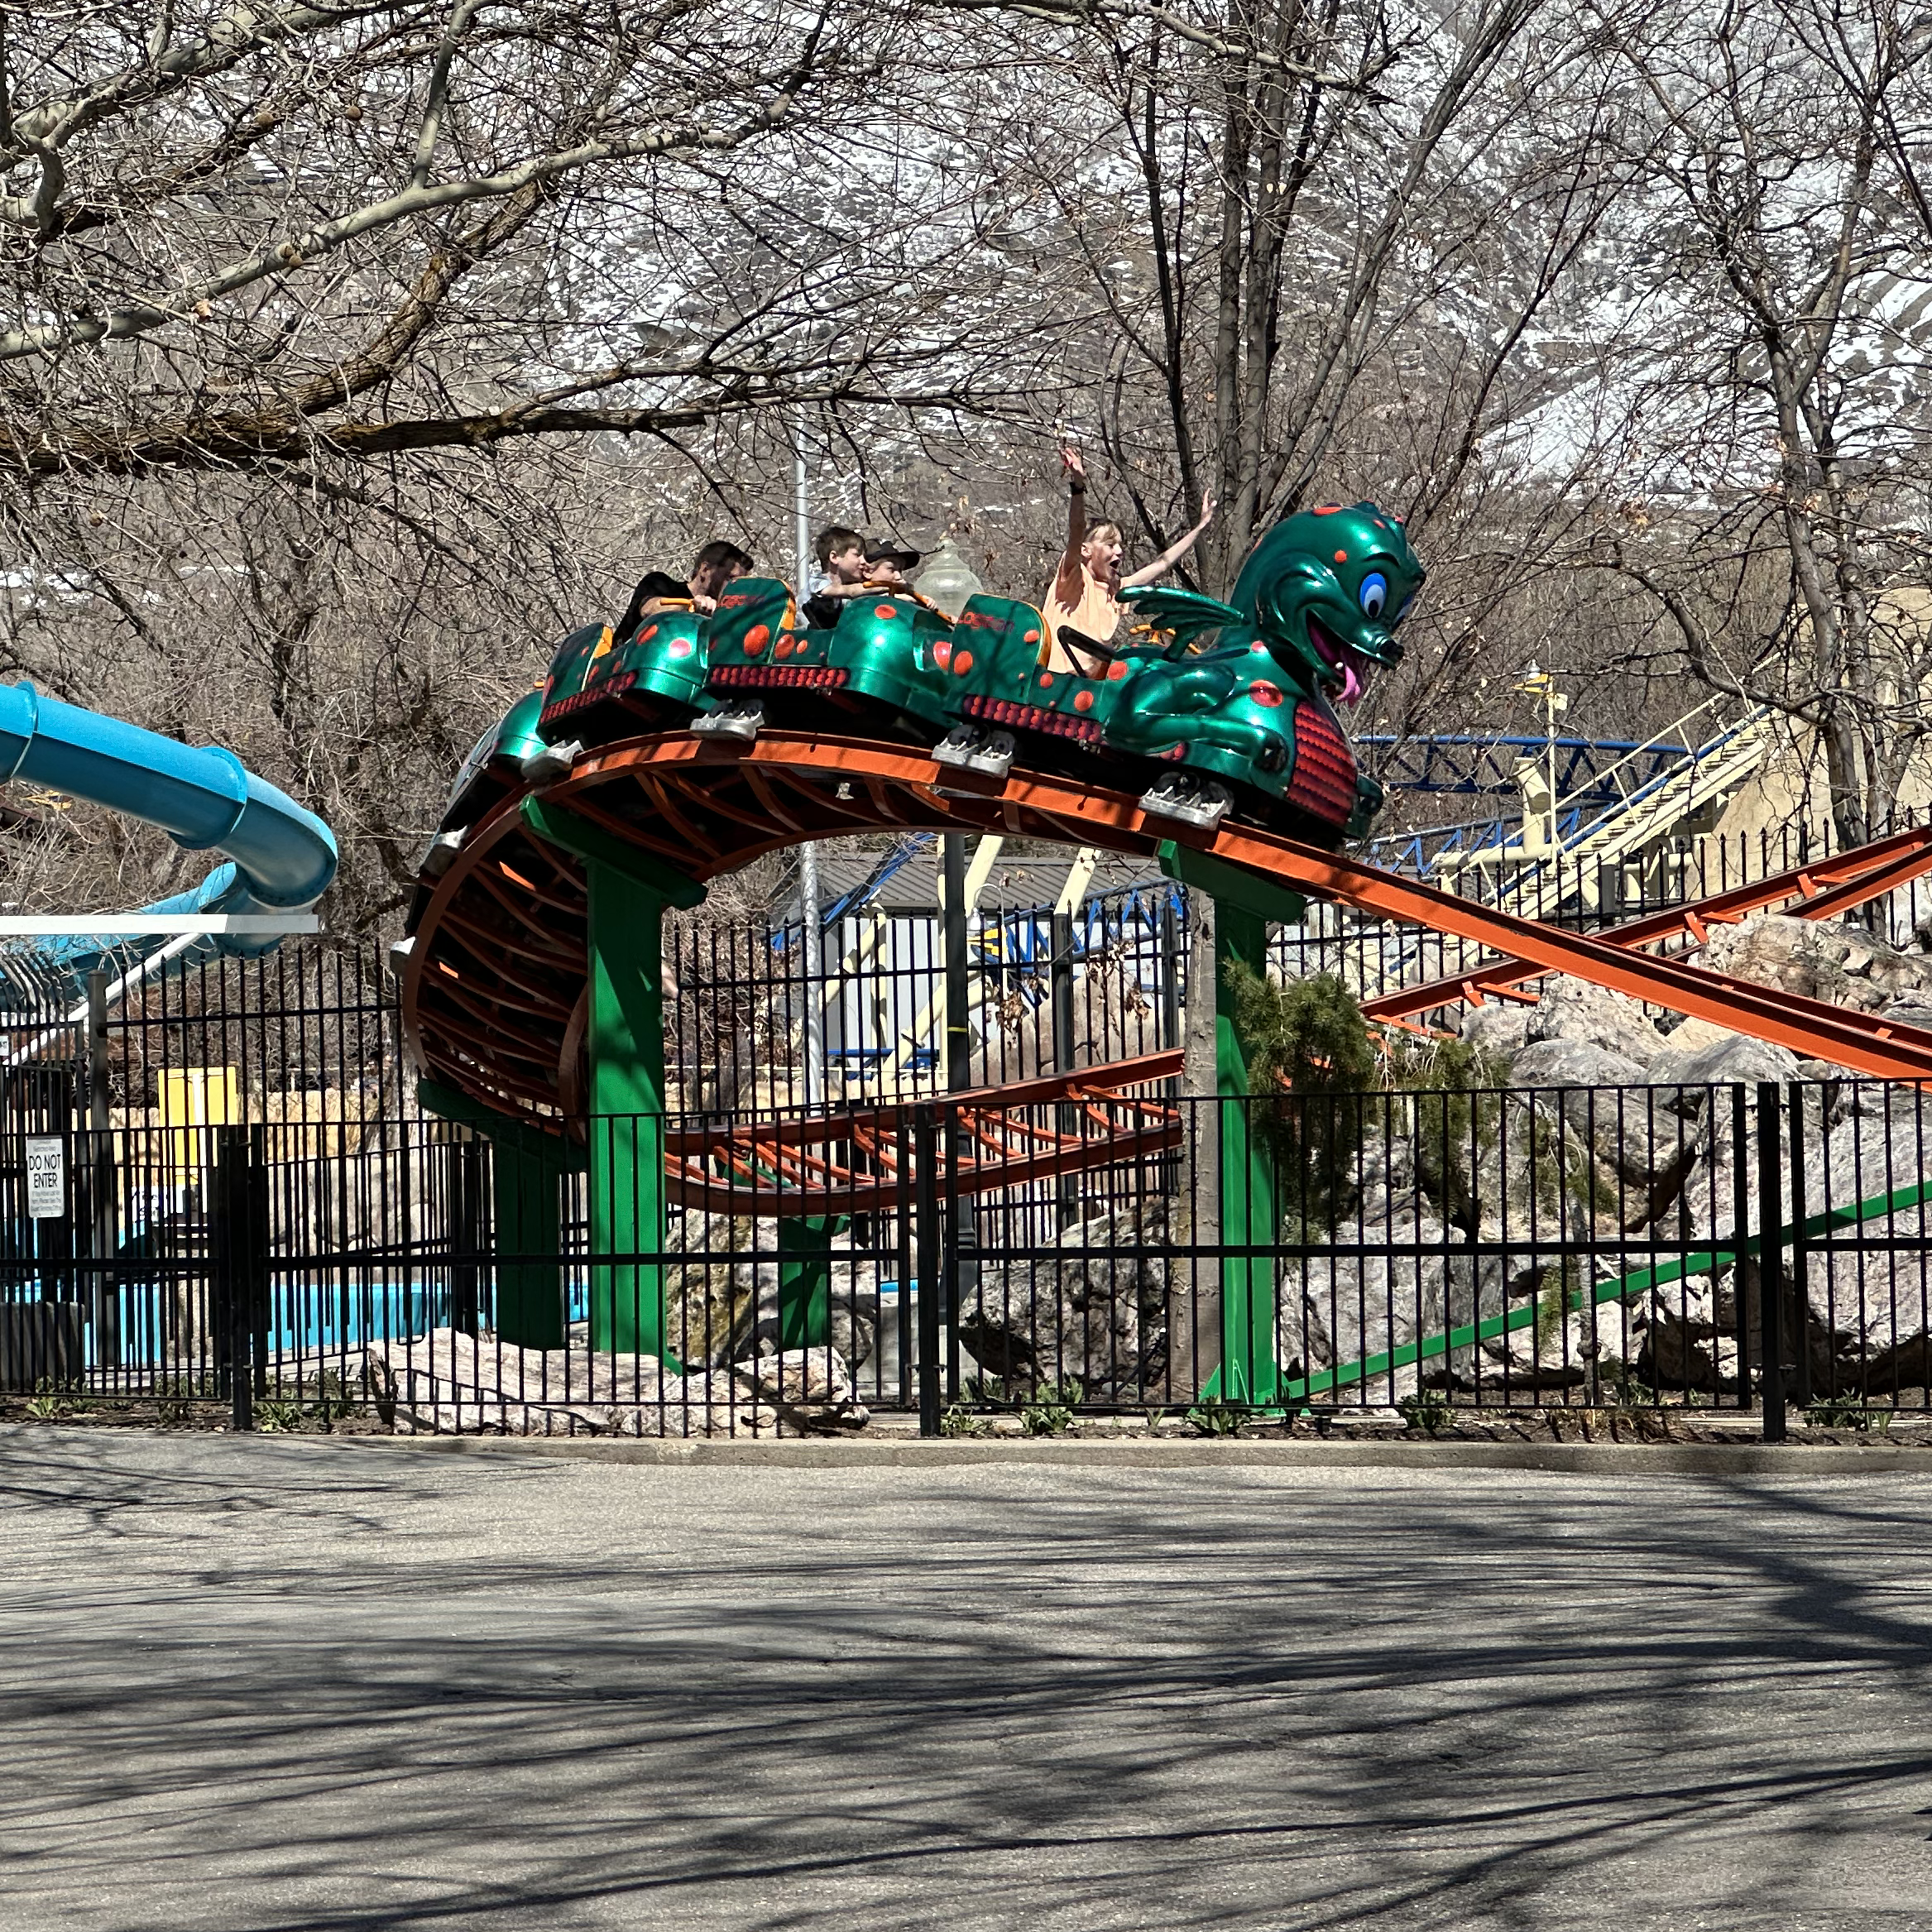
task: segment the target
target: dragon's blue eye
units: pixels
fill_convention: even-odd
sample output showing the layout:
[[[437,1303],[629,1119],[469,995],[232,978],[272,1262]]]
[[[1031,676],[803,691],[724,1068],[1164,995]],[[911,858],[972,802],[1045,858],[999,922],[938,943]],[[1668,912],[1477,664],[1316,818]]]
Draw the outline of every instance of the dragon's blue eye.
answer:
[[[1412,606],[1417,592],[1412,592],[1390,621],[1392,625],[1398,623],[1405,617],[1408,611]]]
[[[1360,606],[1364,613],[1371,618],[1378,618],[1383,611],[1388,597],[1388,585],[1385,577],[1379,573],[1370,573],[1363,579],[1359,593]]]

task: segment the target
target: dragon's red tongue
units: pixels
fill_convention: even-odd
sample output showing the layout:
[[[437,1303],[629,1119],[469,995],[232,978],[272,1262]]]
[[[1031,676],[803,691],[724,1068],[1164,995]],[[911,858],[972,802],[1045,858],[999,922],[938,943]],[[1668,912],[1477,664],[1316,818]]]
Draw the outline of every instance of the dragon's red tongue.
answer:
[[[1357,703],[1362,694],[1362,688],[1352,665],[1345,660],[1340,666],[1343,677],[1343,684],[1340,697],[1342,702],[1351,705]]]

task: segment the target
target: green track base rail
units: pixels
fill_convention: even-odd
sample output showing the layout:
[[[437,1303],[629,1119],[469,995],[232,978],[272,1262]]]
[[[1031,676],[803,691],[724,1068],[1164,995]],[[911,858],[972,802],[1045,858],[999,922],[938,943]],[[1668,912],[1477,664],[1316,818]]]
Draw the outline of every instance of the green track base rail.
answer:
[[[1519,1308],[1429,1336],[1312,1375],[1284,1381],[1279,1400],[1286,1403],[1299,1402],[1532,1327],[1539,1318],[1540,1297]],[[1668,1282],[1704,1274],[1762,1249],[1767,1237],[1762,1233],[1725,1247],[1714,1246],[1599,1282],[1589,1291],[1575,1290],[1565,1292],[1564,1314],[1630,1299]],[[1776,1229],[1771,1239],[1775,1249],[1811,1240],[1833,1231],[1917,1206],[1932,1199],[1932,1181],[1922,1181]]]

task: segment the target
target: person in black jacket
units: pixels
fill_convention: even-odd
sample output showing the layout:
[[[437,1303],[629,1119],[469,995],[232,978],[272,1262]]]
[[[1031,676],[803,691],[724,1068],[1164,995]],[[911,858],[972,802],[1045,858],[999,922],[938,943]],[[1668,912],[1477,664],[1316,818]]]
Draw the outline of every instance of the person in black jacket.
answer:
[[[814,552],[824,579],[814,593],[804,600],[800,608],[807,626],[827,629],[835,626],[845,602],[864,592],[867,572],[865,541],[860,532],[845,526],[831,525],[819,534]]]
[[[667,602],[687,602],[706,615],[715,610],[717,596],[731,582],[749,573],[755,566],[750,554],[728,541],[718,540],[707,544],[697,555],[688,581],[679,581],[664,571],[652,570],[636,585],[630,604],[614,635],[620,643],[629,638],[646,618],[660,610]]]

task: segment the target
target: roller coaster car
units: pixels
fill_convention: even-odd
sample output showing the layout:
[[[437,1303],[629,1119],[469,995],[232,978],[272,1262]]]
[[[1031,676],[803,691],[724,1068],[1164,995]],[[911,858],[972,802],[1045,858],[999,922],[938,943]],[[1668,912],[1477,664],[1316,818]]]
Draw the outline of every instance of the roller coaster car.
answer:
[[[1284,667],[1249,626],[1238,639],[1204,654],[1192,654],[1188,639],[1134,644],[1098,653],[1103,666],[1095,676],[1048,666],[1038,612],[998,600],[975,600],[960,619],[962,634],[978,619],[959,704],[966,721],[934,752],[938,760],[973,769],[1004,769],[1013,756],[1014,734],[1051,742],[1030,747],[1024,762],[1091,772],[1096,762],[1144,773],[1148,760],[1182,767],[1149,787],[1140,804],[1153,815],[1210,829],[1243,793],[1246,815],[1329,843],[1367,819],[1359,805],[1354,765],[1345,739],[1308,679]],[[970,647],[956,640],[952,660],[956,671]]]
[[[567,635],[555,653],[544,685],[539,735],[560,750],[565,741],[600,742],[644,730],[680,728],[702,708],[707,665],[707,618],[689,604],[676,602],[642,619],[633,634],[620,640],[607,625],[587,626]]]
[[[515,703],[503,718],[481,735],[461,766],[438,828],[418,862],[417,916],[434,882],[448,870],[459,851],[467,830],[500,800],[522,784],[525,760],[545,749],[535,730],[542,701],[540,686]]]
[[[1393,634],[1426,579],[1400,520],[1366,502],[1297,513],[1273,526],[1250,555],[1226,604],[1191,592],[1143,587],[1128,590],[1123,599],[1170,636],[1167,678],[1138,686],[1109,732],[1116,743],[1182,765],[1173,779],[1142,799],[1143,809],[1211,826],[1233,802],[1226,780],[1258,790],[1286,809],[1279,828],[1296,832],[1302,819],[1347,837],[1364,835],[1383,796],[1379,784],[1359,775],[1329,699],[1355,702],[1368,671],[1398,664],[1403,651]]]
[[[1270,530],[1245,564],[1229,603],[1186,591],[1139,587],[1124,599],[1148,620],[1152,641],[1100,650],[1101,671],[1092,676],[1050,666],[1047,629],[1038,609],[1014,600],[976,596],[953,622],[918,597],[883,593],[851,599],[834,629],[798,628],[791,592],[779,580],[744,578],[730,586],[708,622],[685,606],[658,613],[621,645],[601,626],[565,639],[544,688],[539,730],[549,745],[523,760],[523,776],[540,781],[568,769],[581,744],[653,726],[750,741],[774,708],[789,728],[880,731],[928,746],[940,765],[973,787],[1001,783],[1027,737],[1027,764],[1100,778],[1165,766],[1139,801],[1148,815],[1210,830],[1232,808],[1296,836],[1329,844],[1365,833],[1383,793],[1359,773],[1330,701],[1354,702],[1368,671],[1400,661],[1393,631],[1425,579],[1399,520],[1365,503],[1298,513]]]
[[[1351,755],[1309,671],[1294,658],[1283,665],[1249,624],[1236,643],[1186,657],[1187,642],[1133,645],[1111,652],[1097,677],[1048,667],[1046,624],[1038,609],[1017,601],[983,596],[971,599],[954,623],[909,599],[855,599],[835,630],[789,633],[760,625],[731,635],[714,621],[710,688],[720,706],[693,729],[750,740],[773,714],[790,728],[849,728],[853,712],[871,713],[866,727],[932,745],[935,760],[976,788],[1002,781],[1027,738],[1026,765],[1071,774],[1144,784],[1149,760],[1182,765],[1186,785],[1164,775],[1142,799],[1146,808],[1184,823],[1212,826],[1241,789],[1250,815],[1327,844],[1364,828],[1379,793],[1370,780],[1359,785]],[[783,586],[757,587],[774,605]]]
[[[544,747],[537,730],[544,698],[541,684],[515,702],[501,720],[482,734],[460,768],[444,817],[444,823],[472,823],[520,782],[525,761]]]
[[[945,616],[921,598],[881,594],[849,599],[835,628],[792,630],[790,593],[777,581],[746,578],[731,587],[757,604],[750,621],[721,609],[711,628],[709,690],[717,707],[692,726],[698,734],[750,741],[764,726],[769,706],[781,696],[784,721],[793,728],[851,728],[855,715],[865,715],[870,731],[885,730],[924,744],[952,722],[947,669],[954,629]]]

